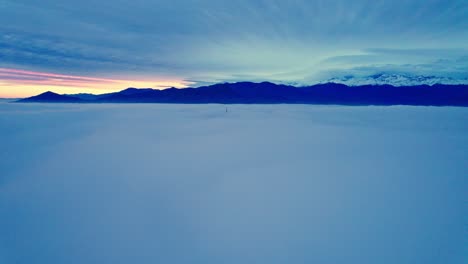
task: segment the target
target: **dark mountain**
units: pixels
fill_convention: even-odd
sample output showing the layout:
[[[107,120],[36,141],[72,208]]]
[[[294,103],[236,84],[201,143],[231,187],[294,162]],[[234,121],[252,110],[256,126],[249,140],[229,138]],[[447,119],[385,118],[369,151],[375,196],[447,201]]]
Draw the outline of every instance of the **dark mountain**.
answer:
[[[83,100],[79,98],[70,96],[57,94],[49,91],[44,93],[31,97],[18,100],[17,102],[39,102],[58,103],[74,103],[83,102]]]
[[[468,106],[468,85],[444,85],[438,84],[431,86],[426,85],[414,86],[369,85],[357,86],[348,86],[341,84],[328,83],[304,88],[308,93],[306,97],[310,100],[309,103],[336,104],[361,105],[422,105],[445,106]]]
[[[300,103],[307,104],[367,105],[423,105],[446,106],[468,106],[468,85],[444,85],[438,84],[434,85],[406,86],[376,85],[348,86],[343,84],[329,83],[303,87],[297,87],[285,85],[279,85],[267,82],[260,83],[244,82],[225,83],[195,88],[186,88],[182,89],[172,88],[162,90],[129,88],[119,92],[100,95],[60,95],[49,92],[33,97],[20,100],[20,102],[83,102],[106,103],[217,103],[230,104],[234,103],[245,104],[268,104],[285,103],[296,104]]]
[[[132,95],[136,94],[143,93],[151,91],[154,91],[154,89],[148,88],[137,88],[131,87],[129,88],[128,88],[119,92],[120,94],[127,95]]]
[[[66,96],[77,98],[84,100],[96,100],[98,97],[98,95],[91,94],[87,93],[81,93],[77,94],[63,94]]]
[[[103,95],[96,101],[103,102],[134,102],[157,103],[286,103],[299,100],[304,94],[300,89],[292,86],[278,85],[266,82],[262,83],[241,82],[237,83],[228,83],[218,84],[196,88],[185,88],[183,89],[171,88],[163,90],[129,88],[120,92],[107,95]]]

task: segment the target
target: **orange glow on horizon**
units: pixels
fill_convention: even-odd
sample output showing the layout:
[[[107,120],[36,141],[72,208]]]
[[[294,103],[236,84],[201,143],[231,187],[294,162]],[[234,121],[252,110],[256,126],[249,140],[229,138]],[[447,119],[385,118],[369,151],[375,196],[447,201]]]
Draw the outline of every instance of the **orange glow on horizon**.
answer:
[[[160,89],[172,87],[183,88],[187,87],[192,83],[181,79],[168,79],[160,78],[156,80],[128,80],[79,76],[40,72],[6,68],[0,68],[0,98],[22,98],[31,96],[50,91],[61,94],[88,93],[99,94],[115,92],[131,87],[140,88],[149,88]]]

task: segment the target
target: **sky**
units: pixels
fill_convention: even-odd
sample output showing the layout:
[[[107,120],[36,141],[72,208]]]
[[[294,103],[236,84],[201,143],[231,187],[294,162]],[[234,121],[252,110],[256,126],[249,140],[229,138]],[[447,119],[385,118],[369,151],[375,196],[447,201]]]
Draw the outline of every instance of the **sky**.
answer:
[[[64,93],[87,92],[102,93],[120,90],[131,86],[156,88],[197,86],[220,82],[249,81],[267,81],[303,85],[331,80],[348,81],[353,84],[364,82],[376,74],[385,74],[389,79],[420,80],[422,76],[434,82],[468,83],[468,0],[292,0],[288,1],[266,0],[215,1],[203,0],[116,0],[112,1],[24,0],[0,0],[0,97],[22,97],[48,90]]]

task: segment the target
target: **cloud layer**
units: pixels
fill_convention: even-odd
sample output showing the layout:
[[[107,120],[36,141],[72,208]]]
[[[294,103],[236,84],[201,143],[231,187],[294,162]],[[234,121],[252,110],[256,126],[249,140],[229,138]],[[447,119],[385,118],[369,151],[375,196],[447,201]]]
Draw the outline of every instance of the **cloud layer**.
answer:
[[[233,263],[414,264],[466,263],[468,258],[466,228],[467,169],[466,157],[468,124],[466,120],[468,108],[368,107],[333,107],[290,105],[247,105],[229,106],[229,112],[221,105],[116,105],[0,104],[0,169],[0,263],[103,263]]]

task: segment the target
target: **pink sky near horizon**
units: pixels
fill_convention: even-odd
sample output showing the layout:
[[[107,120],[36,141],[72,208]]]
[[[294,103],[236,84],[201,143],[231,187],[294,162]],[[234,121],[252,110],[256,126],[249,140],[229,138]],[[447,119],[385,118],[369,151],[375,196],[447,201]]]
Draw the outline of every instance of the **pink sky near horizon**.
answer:
[[[60,74],[47,72],[41,72],[17,69],[9,68],[0,68],[0,98],[21,98],[36,95],[48,91],[52,91],[60,94],[87,93],[101,94],[119,91],[129,87],[144,88],[151,88],[160,89],[172,87],[183,88],[188,87],[191,83],[182,79],[168,78],[156,78],[153,80],[144,79],[136,80],[92,77],[73,75]]]

